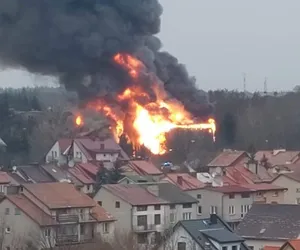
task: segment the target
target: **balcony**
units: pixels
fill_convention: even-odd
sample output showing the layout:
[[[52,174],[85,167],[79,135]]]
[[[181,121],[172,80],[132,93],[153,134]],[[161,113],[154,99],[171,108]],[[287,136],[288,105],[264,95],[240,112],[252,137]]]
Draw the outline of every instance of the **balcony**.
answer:
[[[133,231],[137,233],[149,232],[153,232],[157,231],[156,226],[157,225],[152,224],[150,225],[142,225],[138,226],[138,225],[133,226]]]
[[[78,235],[63,235],[59,234],[61,235],[57,235],[56,240],[56,244],[59,245],[71,244],[78,243]]]
[[[56,216],[58,222],[61,223],[78,223],[79,221],[79,216],[74,214],[59,214],[58,216],[57,214],[57,218]]]

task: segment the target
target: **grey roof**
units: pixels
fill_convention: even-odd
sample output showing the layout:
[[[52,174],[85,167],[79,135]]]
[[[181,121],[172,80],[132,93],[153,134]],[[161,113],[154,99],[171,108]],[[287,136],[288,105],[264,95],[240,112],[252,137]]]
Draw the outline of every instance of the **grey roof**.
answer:
[[[44,171],[40,166],[36,165],[29,165],[25,166],[18,166],[17,169],[22,176],[24,176],[24,179],[29,180],[31,179],[32,180],[37,183],[44,183],[51,182],[55,182],[55,179],[53,178]]]
[[[53,178],[57,181],[59,182],[66,179],[70,179],[69,176],[66,171],[63,170],[63,169],[52,164],[46,164],[48,165],[43,165],[41,166],[43,169],[45,171]]]
[[[211,239],[220,243],[229,243],[233,242],[241,244],[241,249],[248,249],[244,243],[244,239],[233,232],[229,226],[216,215],[217,219],[217,223],[212,225],[210,218],[206,219],[188,220],[184,221],[180,221],[176,226],[181,225],[191,236],[195,240],[197,244],[204,248],[206,243],[208,242],[212,243]],[[213,244],[210,245],[215,249]]]
[[[0,138],[0,147],[7,147],[7,144],[2,140],[4,139]]]
[[[284,204],[253,204],[251,209],[246,215],[243,220],[239,225],[236,232],[241,236],[247,239],[255,238],[256,239],[267,239],[271,240],[282,239],[293,239],[298,237],[300,233],[300,205]]]
[[[141,182],[139,181],[146,182],[154,182],[154,180],[152,176],[148,176],[132,175],[126,175],[121,181],[120,179],[120,183],[124,178],[127,178],[131,180],[136,183]]]
[[[12,172],[7,174],[19,184],[24,184],[29,182],[27,181],[20,176],[16,173],[14,173]]]
[[[184,203],[198,203],[198,200],[189,195],[176,186],[170,183],[158,183],[159,191],[159,197],[170,202],[171,203],[175,204]]]

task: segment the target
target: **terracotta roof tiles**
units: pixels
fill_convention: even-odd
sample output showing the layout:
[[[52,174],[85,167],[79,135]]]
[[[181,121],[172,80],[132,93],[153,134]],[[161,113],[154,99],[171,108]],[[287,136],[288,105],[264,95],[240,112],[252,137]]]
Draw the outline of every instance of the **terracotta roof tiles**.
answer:
[[[92,208],[91,213],[91,214],[96,220],[100,222],[111,221],[115,221],[116,219],[102,207],[98,205],[96,205],[96,206]]]
[[[208,167],[227,167],[233,165],[236,161],[241,160],[245,157],[247,153],[244,151],[235,151],[231,150],[229,151],[224,151],[221,153],[208,164]]]
[[[61,153],[62,154],[70,147],[72,143],[72,139],[64,138],[60,139],[59,138],[58,142]]]
[[[204,186],[206,185],[195,177],[187,173],[169,173],[171,174],[167,174],[165,178],[162,179],[165,180],[166,180],[172,183],[177,186],[182,190],[186,191],[187,190],[194,190],[202,188],[206,187]]]
[[[148,161],[142,160],[133,160],[129,162],[129,166],[135,170],[139,173],[143,175],[161,175],[162,173],[162,171],[157,168],[154,164]]]

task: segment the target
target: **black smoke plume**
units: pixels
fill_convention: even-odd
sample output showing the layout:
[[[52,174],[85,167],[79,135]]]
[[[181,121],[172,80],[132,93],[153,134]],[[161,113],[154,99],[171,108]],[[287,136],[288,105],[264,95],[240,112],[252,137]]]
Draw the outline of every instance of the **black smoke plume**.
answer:
[[[143,61],[150,71],[155,72],[165,85],[165,89],[174,97],[180,100],[194,114],[200,116],[209,114],[212,109],[204,92],[196,88],[194,79],[190,78],[185,68],[176,58],[165,52],[161,52],[161,41],[155,36],[160,30],[160,17],[163,11],[161,6],[157,0],[0,0],[0,61],[4,66],[16,68],[24,68],[33,73],[54,76],[69,90],[76,90],[82,99],[90,98],[96,95],[104,95],[108,93],[122,91],[128,82],[124,80],[125,74],[112,63],[112,56],[119,52],[124,52],[133,54]]]

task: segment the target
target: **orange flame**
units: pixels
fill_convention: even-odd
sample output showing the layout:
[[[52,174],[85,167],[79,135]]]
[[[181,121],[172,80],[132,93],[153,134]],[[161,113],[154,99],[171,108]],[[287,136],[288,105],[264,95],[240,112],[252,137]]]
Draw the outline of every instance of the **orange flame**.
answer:
[[[82,126],[83,124],[83,120],[82,116],[78,115],[75,120],[76,125],[78,126]]]
[[[125,69],[131,77],[137,84],[127,89],[117,97],[117,103],[126,103],[126,113],[120,114],[114,110],[104,102],[100,101],[96,103],[90,103],[89,107],[101,112],[115,122],[115,134],[117,138],[124,133],[136,148],[143,145],[147,148],[154,154],[161,155],[167,153],[166,140],[166,134],[174,129],[205,130],[212,134],[214,141],[215,139],[216,125],[215,120],[211,118],[205,123],[194,123],[191,114],[185,110],[184,106],[179,102],[175,100],[166,100],[167,94],[158,79],[153,77],[154,82],[151,86],[155,96],[155,100],[151,100],[149,95],[144,89],[142,85],[138,85],[139,77],[141,73],[151,75],[145,69],[143,63],[133,56],[126,54],[118,54],[113,57],[115,62]]]

